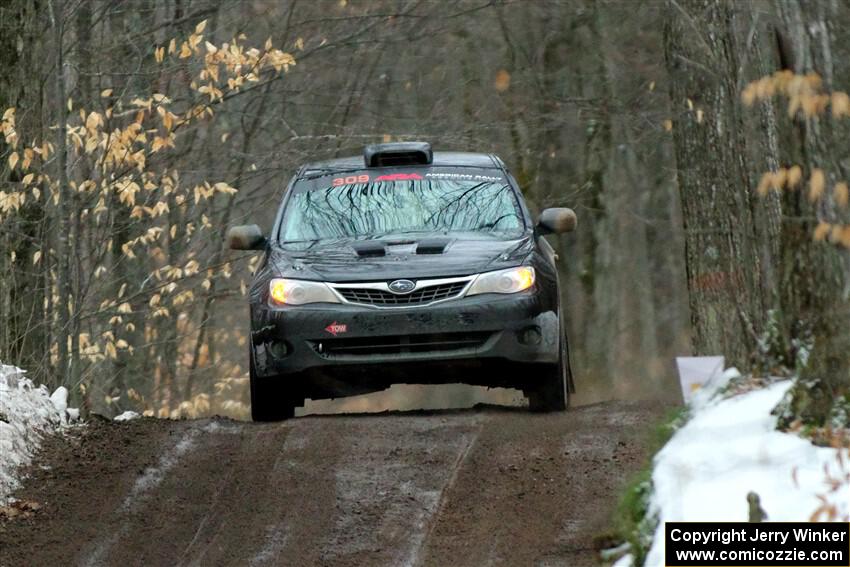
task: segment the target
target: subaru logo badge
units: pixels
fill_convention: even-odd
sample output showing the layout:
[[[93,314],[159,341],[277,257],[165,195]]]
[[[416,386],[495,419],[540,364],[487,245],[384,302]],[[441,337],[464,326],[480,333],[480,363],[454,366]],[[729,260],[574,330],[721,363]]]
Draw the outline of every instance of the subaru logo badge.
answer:
[[[394,293],[399,294],[406,294],[411,292],[415,289],[416,285],[414,282],[406,279],[400,279],[390,282],[388,285],[389,290]]]

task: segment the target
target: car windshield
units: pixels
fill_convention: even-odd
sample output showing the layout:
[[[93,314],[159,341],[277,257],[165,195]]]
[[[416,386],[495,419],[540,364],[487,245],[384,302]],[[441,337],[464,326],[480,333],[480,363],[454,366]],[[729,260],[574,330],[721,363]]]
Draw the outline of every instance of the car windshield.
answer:
[[[500,237],[515,237],[524,229],[524,221],[512,188],[503,181],[487,182],[469,180],[423,179],[372,182],[336,186],[295,192],[288,201],[284,215],[280,239],[285,242],[317,241],[331,239],[380,237],[385,235],[424,232],[475,232]]]

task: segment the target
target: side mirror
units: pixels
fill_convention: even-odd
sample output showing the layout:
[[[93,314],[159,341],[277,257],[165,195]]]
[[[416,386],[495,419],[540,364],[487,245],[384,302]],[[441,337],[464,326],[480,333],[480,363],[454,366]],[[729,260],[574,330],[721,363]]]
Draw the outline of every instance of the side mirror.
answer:
[[[227,233],[227,243],[230,249],[237,250],[261,250],[265,246],[266,240],[259,226],[255,225],[248,225],[236,226],[229,229]]]
[[[541,213],[538,219],[538,226],[542,229],[543,233],[554,233],[559,234],[573,231],[577,223],[577,218],[575,212],[569,208],[548,208]]]

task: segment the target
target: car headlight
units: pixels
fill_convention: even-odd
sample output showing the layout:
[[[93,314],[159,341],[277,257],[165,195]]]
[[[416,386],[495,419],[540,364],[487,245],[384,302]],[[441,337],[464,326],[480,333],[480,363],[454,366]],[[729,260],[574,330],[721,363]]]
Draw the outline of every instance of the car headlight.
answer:
[[[321,282],[280,278],[273,278],[269,284],[269,304],[274,307],[280,307],[286,305],[300,305],[312,303],[339,303],[338,299],[328,286]]]
[[[535,279],[535,271],[530,265],[513,268],[480,274],[473,282],[467,294],[472,295],[488,293],[497,293],[506,294],[515,293],[529,289],[534,285]]]

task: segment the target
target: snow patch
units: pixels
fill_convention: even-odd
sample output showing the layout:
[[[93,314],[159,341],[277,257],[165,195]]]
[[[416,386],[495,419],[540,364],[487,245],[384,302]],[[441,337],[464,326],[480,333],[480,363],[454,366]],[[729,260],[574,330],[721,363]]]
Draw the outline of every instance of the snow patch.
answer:
[[[769,521],[807,521],[820,504],[818,495],[827,493],[829,488],[825,482],[824,469],[838,472],[837,449],[817,447],[803,437],[775,430],[777,418],[770,413],[792,385],[791,381],[776,382],[762,389],[724,399],[718,396],[735,373],[727,371],[720,379],[697,392],[691,404],[691,418],[654,458],[653,485],[649,514],[657,516],[659,523],[645,565],[651,567],[664,566],[664,521],[748,521],[747,494],[752,490],[758,494]],[[829,496],[843,518],[848,512],[850,487],[846,486]]]
[[[61,386],[51,395],[44,386],[36,386],[28,379],[24,377],[25,371],[13,366],[0,364],[0,456],[0,506],[8,502],[10,493],[20,486],[19,475],[21,467],[29,464],[45,435],[79,418],[78,410],[68,407],[68,390]]]
[[[68,401],[69,391],[63,386],[59,386],[50,396],[50,400],[56,410],[60,415],[64,415],[68,407]]]
[[[261,565],[273,565],[277,562],[289,539],[289,535],[285,522],[274,526],[270,526],[266,528],[265,542],[263,547],[258,553],[253,556],[249,562],[250,567],[257,567]]]
[[[184,433],[178,442],[167,450],[160,458],[156,466],[147,467],[142,475],[137,478],[129,494],[125,499],[121,508],[122,512],[128,512],[134,508],[140,500],[144,499],[147,493],[158,486],[164,479],[168,473],[195,444],[195,438],[198,434],[198,429],[191,429]]]
[[[133,420],[141,417],[139,413],[131,410],[128,410],[114,417],[112,421],[118,421],[120,422]]]

